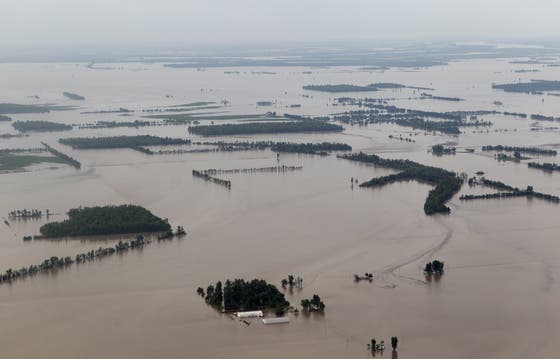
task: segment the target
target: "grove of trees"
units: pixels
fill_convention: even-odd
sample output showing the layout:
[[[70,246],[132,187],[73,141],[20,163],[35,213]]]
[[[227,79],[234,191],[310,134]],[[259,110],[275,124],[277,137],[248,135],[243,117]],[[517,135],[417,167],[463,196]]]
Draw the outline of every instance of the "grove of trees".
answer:
[[[171,230],[170,224],[165,220],[154,215],[148,210],[142,207],[134,205],[120,205],[118,206],[88,207],[83,207],[71,209],[68,213],[69,218],[63,221],[48,223],[40,227],[40,231],[43,236],[51,238],[73,236],[103,235],[148,232],[165,232]]]

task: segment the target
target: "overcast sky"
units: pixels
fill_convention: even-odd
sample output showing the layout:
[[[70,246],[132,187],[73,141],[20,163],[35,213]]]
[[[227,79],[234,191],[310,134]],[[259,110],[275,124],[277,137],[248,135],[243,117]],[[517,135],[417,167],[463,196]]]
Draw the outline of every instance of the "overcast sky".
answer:
[[[154,44],[177,44],[181,45],[255,43],[270,41],[387,40],[472,40],[506,38],[550,38],[560,35],[560,0],[308,0],[71,0],[0,0],[0,45],[104,44],[108,45],[149,43]]]

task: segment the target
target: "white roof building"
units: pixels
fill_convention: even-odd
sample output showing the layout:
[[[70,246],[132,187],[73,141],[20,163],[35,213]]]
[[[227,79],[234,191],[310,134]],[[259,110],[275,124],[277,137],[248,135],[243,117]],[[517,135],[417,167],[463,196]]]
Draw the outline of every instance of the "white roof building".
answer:
[[[266,318],[262,319],[262,322],[265,324],[275,324],[288,323],[290,322],[290,318],[288,317],[275,317],[271,318]]]
[[[237,315],[238,318],[248,318],[259,317],[263,317],[263,311],[259,311],[254,311],[238,312]]]

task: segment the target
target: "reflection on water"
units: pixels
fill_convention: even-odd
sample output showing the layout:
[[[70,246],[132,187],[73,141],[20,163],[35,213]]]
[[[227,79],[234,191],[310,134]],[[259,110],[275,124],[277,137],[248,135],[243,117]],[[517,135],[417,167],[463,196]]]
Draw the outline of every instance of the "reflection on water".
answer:
[[[350,188],[349,178],[364,180],[394,172],[329,157],[289,154],[258,151],[149,156],[129,150],[75,151],[56,142],[60,136],[151,135],[187,137],[187,126],[165,126],[144,128],[89,129],[0,140],[0,147],[32,147],[45,140],[83,163],[81,172],[67,166],[58,170],[0,175],[0,216],[16,208],[48,208],[59,214],[73,207],[120,203],[138,204],[188,229],[188,238],[154,244],[138,250],[0,285],[0,347],[5,358],[38,356],[65,358],[133,357],[260,358],[264,356],[288,358],[312,358],[371,357],[362,350],[371,338],[399,337],[399,351],[402,358],[465,357],[511,358],[522,352],[533,358],[551,358],[558,350],[560,315],[557,310],[559,259],[557,205],[523,199],[471,202],[451,201],[451,216],[425,217],[422,207],[431,186],[413,182],[393,184],[381,189]],[[320,115],[349,109],[331,106],[334,95],[304,92],[300,87],[312,83],[356,83],[393,82],[437,88],[436,95],[466,98],[463,103],[408,99],[410,90],[382,91],[367,96],[400,97],[396,106],[437,111],[494,109],[493,101],[500,100],[507,111],[555,115],[560,106],[560,98],[493,92],[489,84],[511,81],[531,74],[512,73],[503,61],[465,61],[413,72],[390,70],[380,73],[315,68],[312,75],[301,76],[302,68],[274,69],[277,75],[257,76],[246,72],[231,78],[221,68],[201,71],[146,65],[146,71],[94,70],[69,64],[1,64],[0,73],[5,88],[0,102],[26,102],[26,95],[38,94],[44,102],[65,103],[61,91],[72,89],[86,97],[81,110],[12,116],[16,119],[42,119],[68,123],[86,123],[101,120],[123,120],[118,114],[80,115],[81,111],[124,107],[134,109],[198,101],[231,101],[228,110],[235,114],[259,113],[255,101],[275,99],[274,111]],[[501,163],[479,153],[437,157],[425,151],[433,144],[456,140],[459,149],[490,144],[530,145],[559,144],[558,132],[530,131],[530,121],[488,114],[497,128],[509,128],[517,131],[464,134],[455,139],[389,125],[347,128],[343,134],[307,134],[239,136],[238,140],[324,141],[347,142],[355,148],[394,158],[404,158],[469,174],[484,170],[487,177],[521,187],[531,184],[540,191],[560,195],[557,177],[528,169],[524,163]],[[326,302],[326,314],[294,315],[289,325],[265,326],[256,320],[247,327],[202,304],[195,288],[229,278],[261,278],[278,285],[290,273],[304,277],[303,290],[285,290],[286,298],[294,305],[316,293]],[[22,242],[22,235],[37,233],[45,218],[0,225],[0,270],[39,262],[51,256],[68,256],[116,243],[123,236]],[[268,167],[280,164],[303,166],[303,171],[283,176],[267,174],[227,174],[222,177],[232,181],[232,191],[192,178],[192,169]],[[421,268],[430,259],[444,259],[447,268],[443,276],[425,277]],[[380,276],[372,283],[354,283],[353,274],[369,272]],[[387,136],[412,133],[416,143],[392,141]],[[547,66],[538,77],[558,78],[560,69]],[[9,124],[0,123],[0,133],[13,132]],[[397,358],[399,353],[391,351],[382,356]],[[302,103],[302,108],[285,108],[292,103]]]

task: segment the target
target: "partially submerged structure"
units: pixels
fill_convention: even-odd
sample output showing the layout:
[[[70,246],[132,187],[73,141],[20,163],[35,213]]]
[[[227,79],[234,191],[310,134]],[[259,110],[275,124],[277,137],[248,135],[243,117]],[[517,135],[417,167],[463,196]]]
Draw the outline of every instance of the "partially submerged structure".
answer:
[[[263,324],[267,324],[265,325],[272,324],[277,324],[288,323],[290,322],[290,318],[288,317],[275,317],[271,318],[266,318],[262,319]]]
[[[262,317],[264,316],[263,311],[259,310],[257,311],[252,311],[238,312],[237,315],[238,318],[249,318]]]

